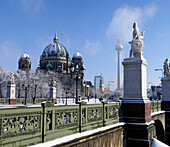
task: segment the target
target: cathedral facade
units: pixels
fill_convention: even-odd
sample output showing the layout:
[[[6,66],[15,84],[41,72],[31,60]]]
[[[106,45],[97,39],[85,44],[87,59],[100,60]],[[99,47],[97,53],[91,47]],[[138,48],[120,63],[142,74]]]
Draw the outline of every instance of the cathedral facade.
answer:
[[[78,48],[77,50],[75,54],[74,54],[72,58],[71,59],[67,50],[58,40],[57,34],[55,32],[55,38],[54,36],[53,42],[46,46],[42,53],[42,54],[40,57],[39,63],[39,67],[36,69],[39,70],[41,72],[45,72],[49,71],[56,72],[58,75],[65,89],[69,89],[71,86],[73,90],[74,88],[75,90],[76,80],[76,76],[78,76],[79,93],[81,93],[78,95],[83,95],[85,96],[84,90],[85,88],[83,82],[84,84],[84,74],[85,70],[84,68],[82,55],[78,52]],[[18,69],[28,71],[32,70],[31,69],[31,60],[28,54],[24,53],[19,59],[18,64]]]

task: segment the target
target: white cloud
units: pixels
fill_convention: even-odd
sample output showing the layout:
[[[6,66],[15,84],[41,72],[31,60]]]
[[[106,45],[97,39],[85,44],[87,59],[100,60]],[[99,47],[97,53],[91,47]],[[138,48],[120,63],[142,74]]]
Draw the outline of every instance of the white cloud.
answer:
[[[97,42],[91,42],[88,40],[87,39],[85,46],[83,47],[85,51],[89,52],[92,56],[93,55],[97,53],[101,50],[101,44]]]
[[[109,25],[107,30],[106,31],[106,35],[113,40],[114,39],[119,37],[123,42],[127,42],[131,40],[132,36],[132,27],[134,22],[137,22],[140,27],[139,26],[140,30],[144,24],[150,19],[153,18],[156,13],[157,9],[157,7],[153,4],[149,4],[151,5],[147,5],[144,7],[139,7],[123,6],[119,8],[115,11],[111,21]],[[140,31],[142,31],[141,29]]]
[[[20,0],[21,6],[23,10],[28,11],[37,11],[41,8],[42,4],[42,0]]]

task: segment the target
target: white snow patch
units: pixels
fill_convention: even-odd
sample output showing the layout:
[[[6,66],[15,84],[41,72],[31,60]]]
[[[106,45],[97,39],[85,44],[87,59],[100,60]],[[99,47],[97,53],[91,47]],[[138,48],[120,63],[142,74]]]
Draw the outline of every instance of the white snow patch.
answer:
[[[50,147],[56,145],[60,145],[61,143],[65,143],[70,141],[76,139],[91,135],[97,132],[105,131],[112,128],[120,126],[122,126],[125,124],[123,123],[115,123],[117,124],[106,126],[107,127],[103,127],[92,130],[81,133],[78,133],[70,135],[55,139],[55,140],[50,141],[43,143],[42,143],[35,145],[29,147]]]
[[[169,147],[169,146],[163,143],[155,138],[153,138],[151,147]]]
[[[160,114],[165,113],[165,111],[157,111],[159,112],[155,112],[151,113],[151,117],[152,116]]]

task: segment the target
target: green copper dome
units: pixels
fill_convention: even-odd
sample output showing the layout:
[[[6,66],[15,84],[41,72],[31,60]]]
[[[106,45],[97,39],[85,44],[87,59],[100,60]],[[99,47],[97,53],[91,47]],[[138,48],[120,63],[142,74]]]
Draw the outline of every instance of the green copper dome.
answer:
[[[69,56],[69,55],[66,49],[62,44],[58,42],[58,38],[56,34],[55,33],[55,37],[53,43],[51,43],[43,50],[42,57],[51,56],[55,56],[64,57]]]

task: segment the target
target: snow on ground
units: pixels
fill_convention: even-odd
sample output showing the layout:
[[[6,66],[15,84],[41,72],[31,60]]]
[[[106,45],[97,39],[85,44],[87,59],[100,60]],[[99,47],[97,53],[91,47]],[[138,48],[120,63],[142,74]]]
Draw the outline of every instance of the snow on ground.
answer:
[[[42,143],[35,145],[29,147],[50,147],[56,145],[60,145],[61,143],[65,143],[75,139],[81,138],[87,136],[94,134],[98,132],[98,133],[104,131],[108,130],[112,128],[124,125],[124,123],[115,123],[117,124],[106,126],[107,127],[103,127],[92,130],[80,133],[78,133],[70,135],[55,139],[55,140],[50,141],[43,143]]]
[[[151,147],[169,147],[169,146],[163,143],[155,138],[153,138]]]
[[[0,104],[0,109],[5,108],[17,108],[21,107],[19,108],[23,107],[21,108],[26,107],[41,107],[41,104],[28,104],[26,105],[22,104],[10,105],[4,104]],[[100,102],[99,99],[92,98],[88,100],[89,99],[86,99],[80,101],[87,102],[87,104],[101,104],[101,100]],[[66,99],[65,98],[63,99],[57,99],[57,104],[56,104],[53,106],[66,105]],[[75,104],[75,99],[72,98],[68,98],[67,101],[67,105],[77,105],[79,104]]]

